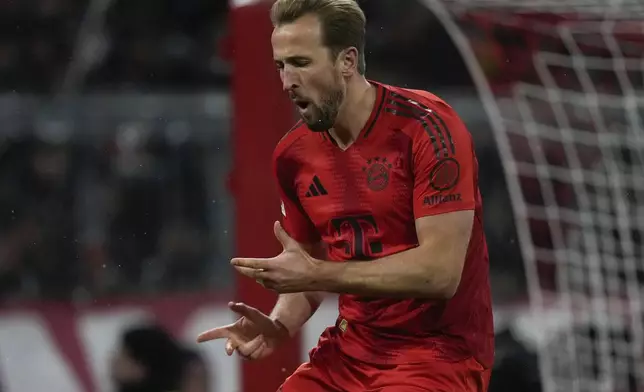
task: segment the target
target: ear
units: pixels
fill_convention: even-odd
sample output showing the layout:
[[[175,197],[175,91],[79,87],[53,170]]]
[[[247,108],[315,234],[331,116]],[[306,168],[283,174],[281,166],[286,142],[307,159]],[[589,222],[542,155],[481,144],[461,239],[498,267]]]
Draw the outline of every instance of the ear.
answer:
[[[354,74],[358,73],[359,59],[359,54],[357,48],[353,47],[350,47],[343,50],[339,55],[338,59],[341,65],[341,69],[343,76],[348,77]]]

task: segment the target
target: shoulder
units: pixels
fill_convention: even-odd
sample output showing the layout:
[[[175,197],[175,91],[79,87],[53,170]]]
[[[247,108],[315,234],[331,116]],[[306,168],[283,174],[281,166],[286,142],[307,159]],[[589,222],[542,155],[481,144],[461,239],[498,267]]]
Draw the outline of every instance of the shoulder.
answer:
[[[439,139],[443,137],[450,138],[465,138],[469,139],[471,136],[464,125],[461,119],[454,109],[445,101],[441,98],[427,91],[388,86],[389,94],[390,98],[387,104],[387,111],[397,116],[404,118],[409,126],[404,129],[416,139],[417,137],[424,138],[428,137],[432,139],[435,137]]]
[[[388,103],[392,108],[407,109],[406,112],[412,114],[416,117],[427,116],[431,114],[433,118],[440,118],[444,120],[460,120],[459,116],[453,108],[445,101],[441,98],[427,91],[401,88],[392,86],[388,88],[389,94],[391,98]]]
[[[280,140],[277,144],[274,150],[273,155],[273,162],[277,161],[288,156],[289,152],[291,152],[293,146],[294,146],[302,139],[308,136],[309,132],[306,126],[302,120],[299,120]]]
[[[407,101],[411,101],[416,104],[421,104],[433,109],[450,108],[448,104],[443,99],[432,93],[424,90],[412,89],[394,86],[386,86],[389,91],[392,98],[405,100]]]

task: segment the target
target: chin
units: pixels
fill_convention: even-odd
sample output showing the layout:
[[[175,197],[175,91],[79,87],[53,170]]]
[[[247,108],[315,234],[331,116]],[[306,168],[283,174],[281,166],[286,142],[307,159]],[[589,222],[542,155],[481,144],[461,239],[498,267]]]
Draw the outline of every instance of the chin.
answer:
[[[311,116],[302,115],[301,117],[304,122],[311,131],[316,132],[324,132],[331,128],[331,127],[326,126],[326,123],[322,121],[311,118]]]
[[[326,126],[328,125],[321,122],[311,122],[305,121],[305,122],[310,130],[314,132],[325,132],[332,128],[331,126]]]

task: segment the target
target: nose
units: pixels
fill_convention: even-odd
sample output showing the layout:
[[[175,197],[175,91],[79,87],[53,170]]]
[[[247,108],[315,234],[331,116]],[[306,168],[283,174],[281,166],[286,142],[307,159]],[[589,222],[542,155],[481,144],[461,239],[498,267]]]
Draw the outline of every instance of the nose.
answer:
[[[281,78],[284,91],[290,91],[295,90],[298,86],[298,81],[297,74],[289,67],[285,67],[281,73]]]

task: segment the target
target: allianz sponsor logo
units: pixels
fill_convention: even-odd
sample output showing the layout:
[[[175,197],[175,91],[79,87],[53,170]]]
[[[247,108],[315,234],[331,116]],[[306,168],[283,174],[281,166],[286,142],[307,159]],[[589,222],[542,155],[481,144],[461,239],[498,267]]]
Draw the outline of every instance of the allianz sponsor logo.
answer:
[[[434,205],[452,202],[462,201],[462,199],[460,192],[455,194],[444,195],[438,194],[440,195],[425,196],[423,202],[424,205]]]

